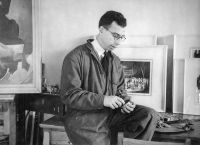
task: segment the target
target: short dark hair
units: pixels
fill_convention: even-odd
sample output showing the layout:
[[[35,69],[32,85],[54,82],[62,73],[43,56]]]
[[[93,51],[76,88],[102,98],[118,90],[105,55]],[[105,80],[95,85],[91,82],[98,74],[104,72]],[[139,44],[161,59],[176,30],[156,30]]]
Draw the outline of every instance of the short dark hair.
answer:
[[[99,27],[102,26],[108,27],[106,26],[109,26],[114,20],[119,26],[123,27],[126,27],[126,19],[120,12],[112,11],[108,11],[100,18],[99,23]]]

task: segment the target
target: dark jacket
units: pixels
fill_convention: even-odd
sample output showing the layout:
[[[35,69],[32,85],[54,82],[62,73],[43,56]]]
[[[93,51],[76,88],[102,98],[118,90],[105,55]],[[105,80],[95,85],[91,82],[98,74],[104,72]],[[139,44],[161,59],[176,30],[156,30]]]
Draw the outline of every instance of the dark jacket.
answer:
[[[115,95],[118,89],[123,90],[124,88],[124,79],[122,66],[120,64],[120,59],[116,55],[112,53],[113,59],[112,65],[113,65],[111,82],[112,90],[103,94],[105,90],[106,78],[105,73],[99,59],[99,57],[89,40],[87,43],[77,47],[68,54],[65,58],[63,64],[61,78],[61,98],[63,102],[67,107],[67,111],[64,122],[66,130],[70,139],[78,144],[82,145],[87,144],[87,145],[92,144],[98,145],[109,144],[108,131],[109,131],[108,127],[106,123],[108,117],[111,110],[103,105],[104,95]],[[79,136],[81,138],[86,138],[83,144],[83,140],[78,141]],[[73,139],[75,136],[75,140]]]

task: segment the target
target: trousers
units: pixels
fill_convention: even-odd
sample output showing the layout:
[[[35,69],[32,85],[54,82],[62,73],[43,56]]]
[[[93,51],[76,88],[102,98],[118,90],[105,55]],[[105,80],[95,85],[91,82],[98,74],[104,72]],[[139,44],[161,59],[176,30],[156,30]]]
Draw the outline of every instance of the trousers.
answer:
[[[108,119],[108,126],[110,129],[111,139],[110,144],[112,145],[116,145],[117,143],[117,134],[119,131],[123,131],[125,137],[138,139],[143,140],[151,140],[153,136],[156,126],[157,122],[159,119],[158,113],[153,109],[151,108],[140,105],[136,105],[136,106],[133,112],[129,113],[121,113],[120,109],[118,109],[114,110],[111,114]]]
[[[111,112],[105,121],[105,125],[103,122],[102,126],[98,126],[99,130],[101,128],[102,132],[97,132],[90,127],[91,120],[95,120],[95,118],[90,119],[86,122],[85,126],[89,126],[87,128],[82,126],[78,124],[75,126],[71,126],[74,122],[78,122],[84,118],[75,117],[77,118],[73,121],[69,121],[64,119],[64,125],[69,138],[73,145],[116,145],[117,143],[117,132],[122,131],[124,132],[124,136],[126,137],[144,140],[151,140],[155,130],[156,124],[159,118],[157,113],[154,109],[147,107],[139,105],[136,105],[135,110],[130,113],[122,113],[120,109],[116,109],[111,111]]]

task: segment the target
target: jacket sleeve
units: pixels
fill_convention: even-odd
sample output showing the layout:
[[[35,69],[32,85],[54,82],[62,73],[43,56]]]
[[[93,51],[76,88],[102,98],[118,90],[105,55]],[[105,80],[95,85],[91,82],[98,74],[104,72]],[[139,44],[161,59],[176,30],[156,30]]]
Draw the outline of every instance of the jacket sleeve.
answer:
[[[78,57],[72,57],[69,55],[67,56],[66,56],[63,62],[62,70],[61,75],[61,99],[64,104],[66,104],[68,108],[71,108],[79,110],[90,110],[103,109],[104,106],[103,105],[104,96],[102,95],[87,91],[88,90],[83,90],[81,87],[82,81],[81,77],[82,79],[81,73],[82,75],[81,68],[81,63],[82,63]]]

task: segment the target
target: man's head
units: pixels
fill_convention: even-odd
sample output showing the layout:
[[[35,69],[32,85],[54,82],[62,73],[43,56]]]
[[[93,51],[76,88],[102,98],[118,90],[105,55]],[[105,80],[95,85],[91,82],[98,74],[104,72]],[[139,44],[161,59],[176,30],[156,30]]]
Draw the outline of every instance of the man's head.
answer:
[[[99,25],[99,33],[98,38],[97,38],[101,46],[106,50],[112,50],[119,45],[122,41],[126,39],[125,36],[126,19],[121,13],[114,11],[108,11],[100,18]]]

